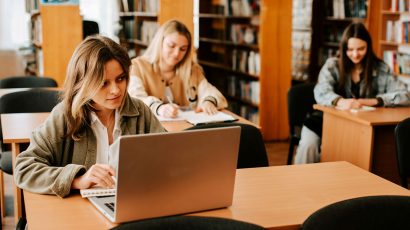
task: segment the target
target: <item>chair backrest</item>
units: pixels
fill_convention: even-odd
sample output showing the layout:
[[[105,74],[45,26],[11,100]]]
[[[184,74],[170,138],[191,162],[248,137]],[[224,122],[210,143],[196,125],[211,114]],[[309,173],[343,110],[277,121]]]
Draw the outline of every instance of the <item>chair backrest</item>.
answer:
[[[83,20],[83,39],[84,39],[88,36],[96,34],[99,34],[99,26],[97,22],[88,20]]]
[[[239,148],[237,168],[243,168],[262,167],[269,166],[266,150],[261,133],[255,126],[242,123],[214,123],[202,125],[195,126],[188,128],[189,130],[194,129],[215,128],[220,127],[237,126],[241,126],[240,144]]]
[[[313,92],[315,85],[314,83],[303,83],[291,87],[288,92],[287,97],[288,95],[288,118],[291,136],[295,135],[296,131],[296,127],[302,127],[303,123],[305,120],[306,116],[309,112],[313,111],[313,104],[315,104],[314,94]]]
[[[399,174],[401,178],[401,183],[403,187],[408,188],[408,177],[410,177],[410,118],[407,118],[399,123],[396,127],[395,131],[396,152],[398,165]]]
[[[13,113],[26,113],[45,112],[49,112],[57,105],[60,100],[60,95],[61,91],[54,90],[40,89],[33,89],[31,90],[14,92],[12,93],[6,94],[0,97],[0,114]],[[0,125],[0,137],[2,141],[1,123]]]
[[[266,228],[253,224],[245,222],[230,219],[211,217],[189,216],[173,216],[169,217],[157,218],[131,222],[119,225],[113,228],[113,230],[131,230],[135,229],[148,230],[163,230],[168,229],[189,230],[193,229],[198,230],[207,230],[211,229],[216,230],[262,230]]]
[[[47,77],[27,76],[14,76],[12,77],[8,77],[0,80],[0,88],[30,88],[49,87],[57,87],[57,83],[54,79]]]
[[[345,200],[327,206],[320,209],[309,216],[304,222],[301,229],[304,230],[321,230],[330,229],[334,230],[343,229],[410,229],[410,223],[409,219],[410,213],[410,196],[369,196]]]

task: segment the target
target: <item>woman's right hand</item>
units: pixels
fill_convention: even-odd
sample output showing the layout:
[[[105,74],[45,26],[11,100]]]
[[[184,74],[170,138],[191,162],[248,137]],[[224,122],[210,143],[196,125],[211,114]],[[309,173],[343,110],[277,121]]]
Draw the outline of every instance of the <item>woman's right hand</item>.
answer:
[[[362,106],[360,102],[356,99],[352,98],[350,99],[346,99],[342,98],[337,101],[337,108],[343,110],[356,109],[360,108]]]
[[[94,186],[98,187],[109,188],[114,188],[115,184],[115,180],[111,177],[116,175],[115,174],[114,170],[108,165],[102,164],[96,164],[92,166],[91,166],[86,173],[74,179],[72,183],[71,188],[76,189],[87,189]]]
[[[178,116],[178,113],[179,109],[178,105],[174,104],[162,104],[158,109],[158,114],[163,117],[168,118],[174,118]]]

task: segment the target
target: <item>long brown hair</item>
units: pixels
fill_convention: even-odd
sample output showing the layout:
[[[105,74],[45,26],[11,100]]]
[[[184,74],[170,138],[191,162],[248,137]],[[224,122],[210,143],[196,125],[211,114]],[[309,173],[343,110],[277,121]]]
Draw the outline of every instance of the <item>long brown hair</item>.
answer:
[[[131,62],[127,52],[118,44],[112,40],[106,37],[97,35],[88,37],[77,46],[69,62],[66,77],[64,84],[64,93],[62,99],[65,109],[64,114],[67,124],[67,136],[71,136],[75,140],[79,140],[81,133],[89,122],[90,112],[95,110],[92,105],[92,98],[96,94],[103,84],[105,75],[105,64],[114,58],[121,65],[126,77],[127,86],[129,81],[129,69]]]
[[[348,43],[349,38],[357,38],[362,40],[367,43],[367,51],[365,56],[361,62],[363,69],[361,79],[364,79],[365,87],[364,94],[371,94],[372,90],[372,81],[373,69],[382,62],[375,54],[372,48],[372,40],[370,35],[367,29],[362,23],[358,22],[354,22],[348,26],[343,33],[339,47],[339,57],[338,61],[339,67],[339,72],[340,76],[338,89],[340,94],[345,95],[345,87],[347,79],[347,75],[352,73],[353,67],[354,69],[354,64],[347,55]],[[366,95],[360,95],[360,97],[364,97]]]

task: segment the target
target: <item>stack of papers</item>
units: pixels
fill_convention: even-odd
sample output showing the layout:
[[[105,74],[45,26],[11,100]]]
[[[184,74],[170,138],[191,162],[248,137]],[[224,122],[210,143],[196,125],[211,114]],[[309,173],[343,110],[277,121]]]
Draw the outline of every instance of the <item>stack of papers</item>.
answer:
[[[197,112],[190,110],[192,111],[179,111],[178,116],[179,117],[173,118],[166,118],[159,116],[156,117],[161,121],[172,121],[185,120],[194,125],[198,125],[210,123],[221,122],[230,122],[238,120],[236,119],[231,115],[218,111],[216,114],[212,115],[206,115],[208,114],[202,112],[200,113],[195,113]]]

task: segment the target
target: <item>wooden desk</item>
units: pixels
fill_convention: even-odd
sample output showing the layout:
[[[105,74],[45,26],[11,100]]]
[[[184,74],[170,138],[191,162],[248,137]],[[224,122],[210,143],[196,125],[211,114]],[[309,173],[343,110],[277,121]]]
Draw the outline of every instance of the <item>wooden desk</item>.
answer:
[[[350,198],[373,195],[403,195],[410,196],[410,191],[346,162],[331,162],[327,163],[243,169],[237,169],[233,206],[227,208],[197,213],[192,215],[222,217],[245,221],[257,224],[270,229],[298,229],[305,219],[315,211],[329,204]],[[43,195],[35,194],[24,191],[26,210],[29,229],[107,229],[115,226],[96,210],[87,199],[83,199],[77,194],[62,199],[52,195]]]
[[[366,111],[355,113],[348,111],[341,111],[331,107],[327,107],[314,104],[314,108],[324,112],[321,153],[321,161],[324,162],[341,160],[350,162],[364,169],[372,172],[398,184],[400,183],[397,166],[396,155],[396,151],[394,139],[394,127],[401,121],[410,116],[410,107],[392,108],[378,108],[374,111]]]
[[[20,144],[25,143],[29,143],[31,134],[34,129],[39,125],[44,122],[47,117],[48,117],[49,113],[13,113],[11,114],[1,114],[1,119],[3,139],[3,143],[11,144],[12,152],[12,163],[14,169],[16,156],[20,153]],[[21,190],[13,183],[14,199],[14,211],[15,223],[17,223],[19,218],[23,215],[22,210],[21,194]]]
[[[1,119],[3,138],[3,142],[6,143],[11,144],[12,150],[12,155],[13,167],[14,169],[16,156],[20,153],[20,144],[29,143],[31,134],[34,129],[38,126],[45,121],[49,114],[50,113],[13,113],[11,114],[1,114]],[[16,224],[18,220],[23,214],[22,211],[21,191],[13,182],[13,188],[15,197],[14,202],[14,213]],[[192,126],[191,124],[185,121],[173,121],[169,122],[162,122],[162,125],[169,131],[181,131]],[[256,125],[241,117],[226,110],[224,112],[228,113],[236,118],[241,122],[254,125]],[[0,91],[0,97],[1,95],[1,89]]]

